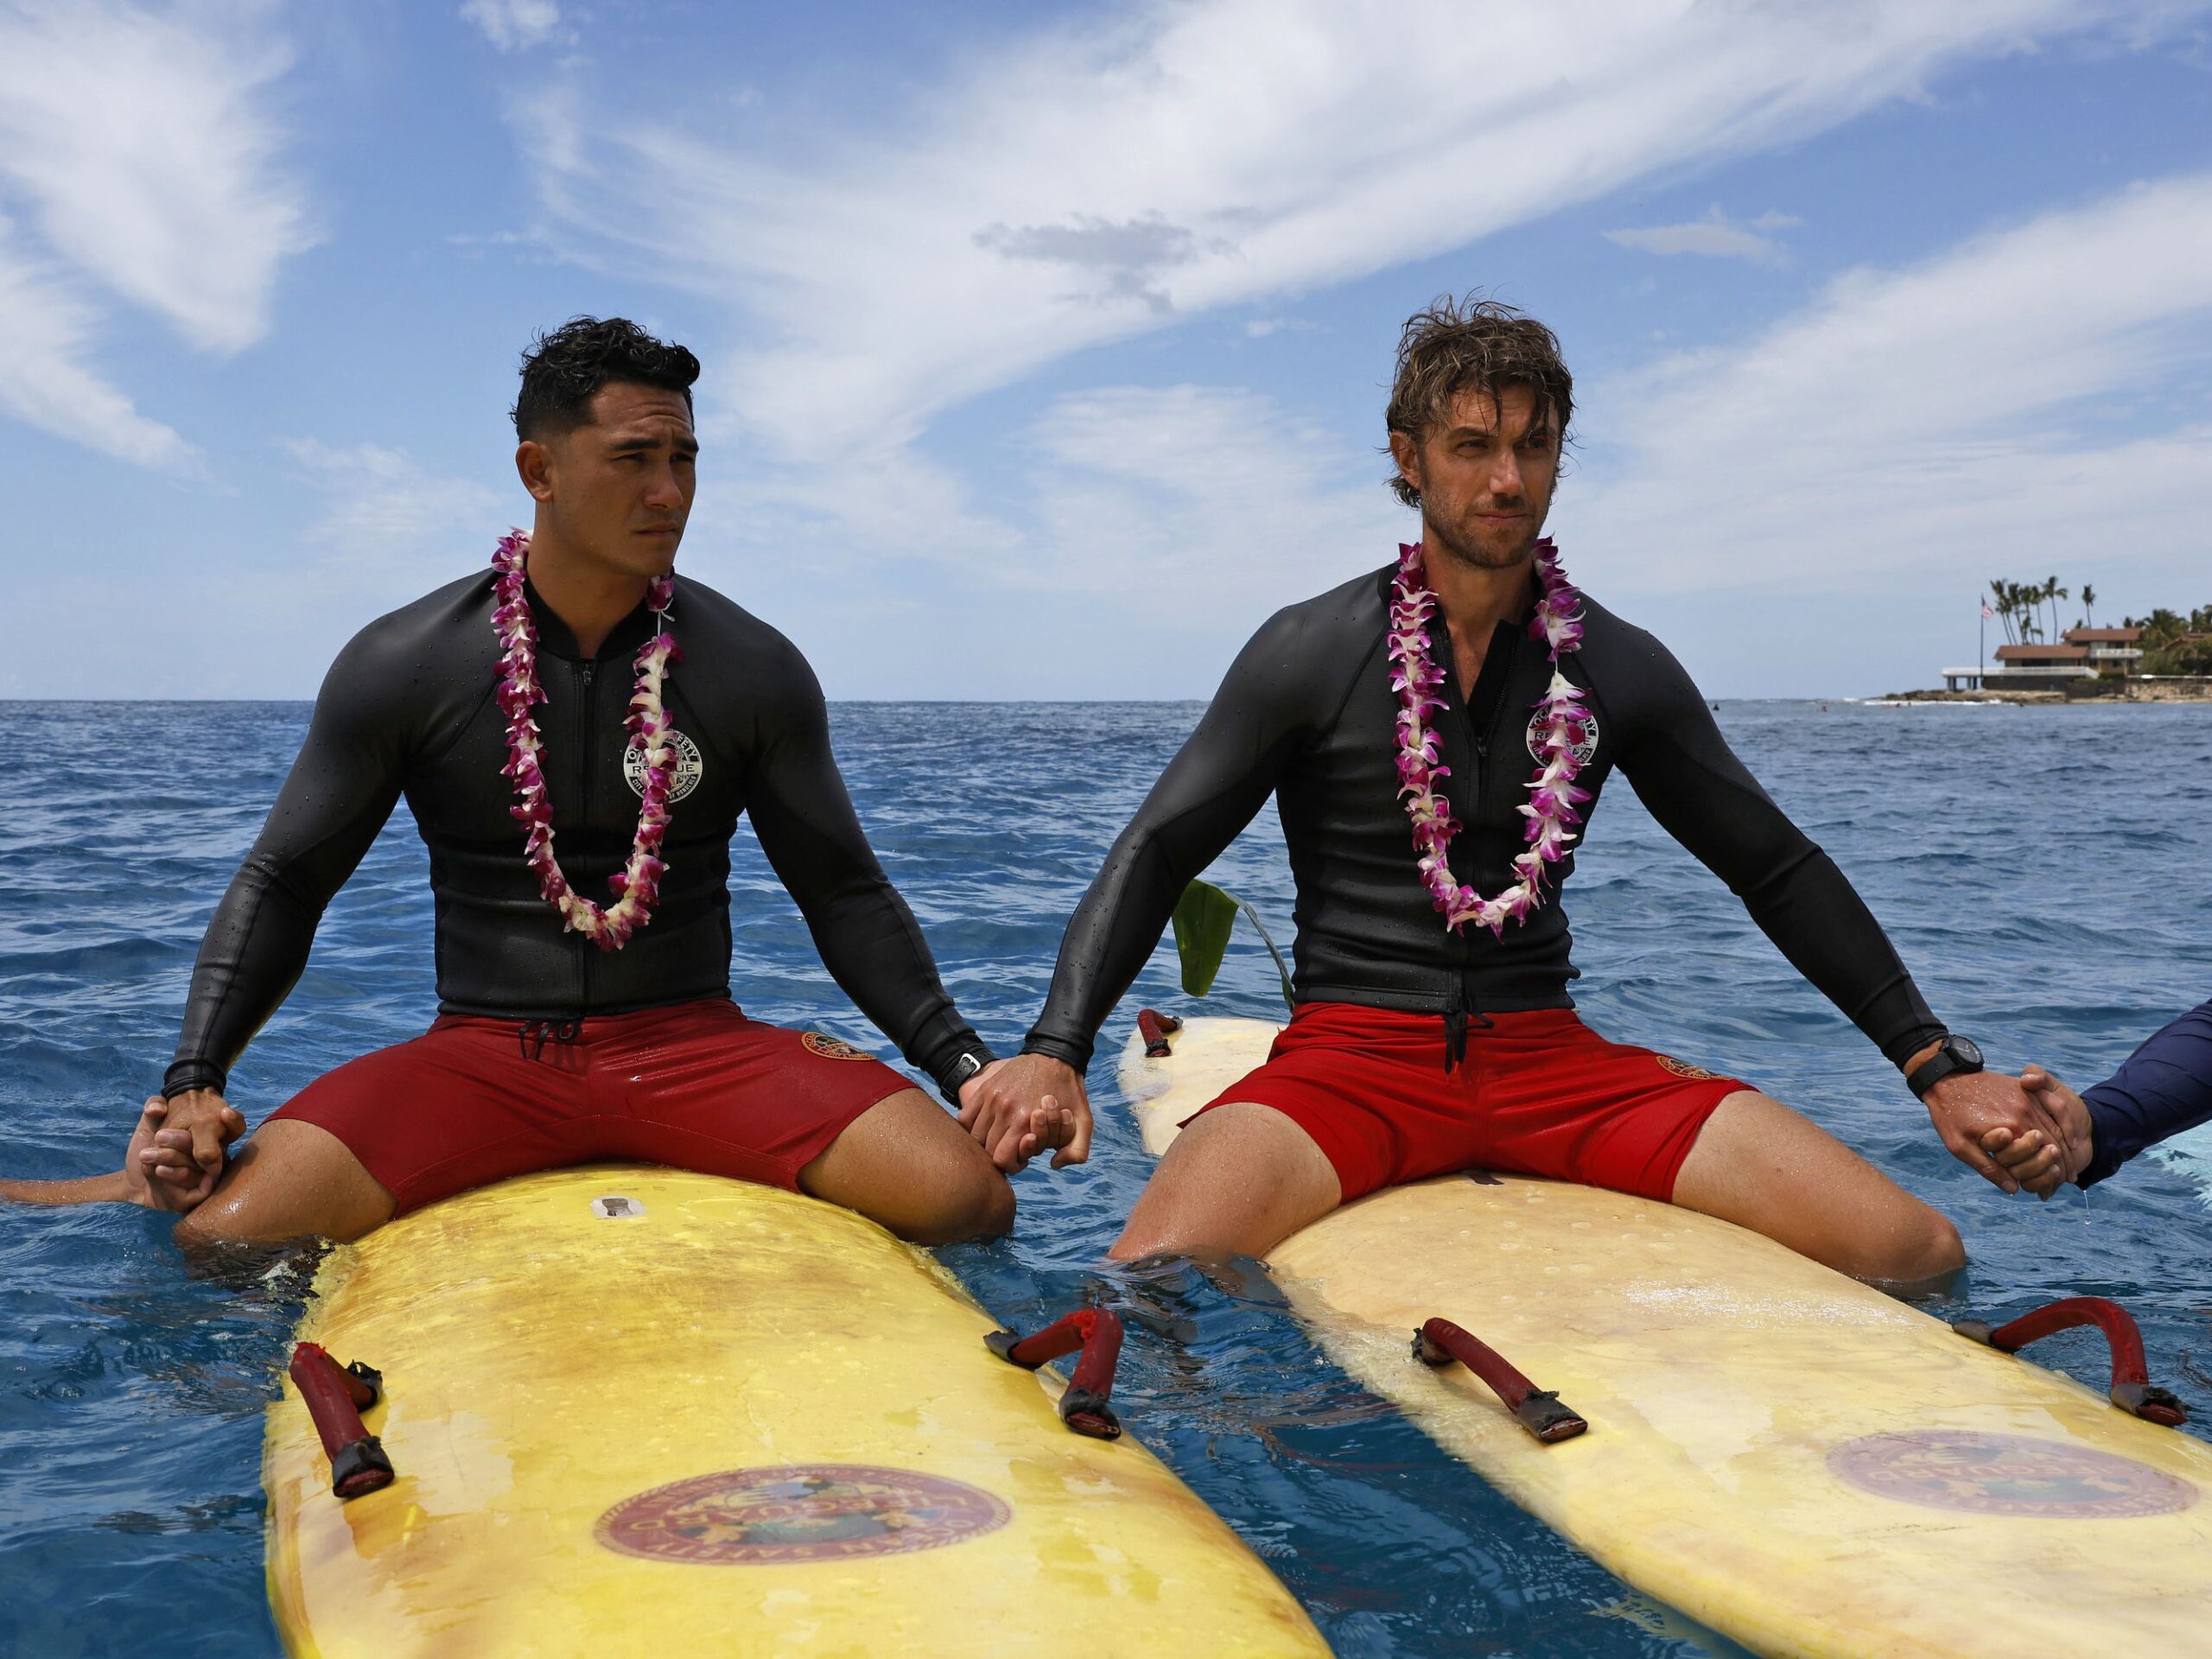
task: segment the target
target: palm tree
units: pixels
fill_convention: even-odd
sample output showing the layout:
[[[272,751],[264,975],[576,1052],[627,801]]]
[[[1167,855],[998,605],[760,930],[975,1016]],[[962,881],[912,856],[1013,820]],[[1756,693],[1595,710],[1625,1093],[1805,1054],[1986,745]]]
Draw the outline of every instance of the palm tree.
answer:
[[[2085,626],[2094,627],[2094,587],[2086,582],[2081,593],[2085,609]]]
[[[2050,604],[2051,637],[2055,643],[2060,636],[2057,605],[2058,601],[2070,596],[2070,590],[2059,587],[2056,576],[2053,575],[2046,579],[2038,597]]]

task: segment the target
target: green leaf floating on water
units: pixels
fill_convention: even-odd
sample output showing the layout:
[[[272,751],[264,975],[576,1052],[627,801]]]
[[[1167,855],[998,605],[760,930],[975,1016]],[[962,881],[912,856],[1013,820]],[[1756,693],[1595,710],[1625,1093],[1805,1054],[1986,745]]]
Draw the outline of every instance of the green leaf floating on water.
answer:
[[[1239,910],[1247,915],[1275,963],[1287,1007],[1295,1007],[1291,977],[1281,955],[1250,904],[1204,880],[1193,880],[1188,885],[1173,913],[1173,921],[1184,992],[1195,998],[1209,994],[1221,968]]]

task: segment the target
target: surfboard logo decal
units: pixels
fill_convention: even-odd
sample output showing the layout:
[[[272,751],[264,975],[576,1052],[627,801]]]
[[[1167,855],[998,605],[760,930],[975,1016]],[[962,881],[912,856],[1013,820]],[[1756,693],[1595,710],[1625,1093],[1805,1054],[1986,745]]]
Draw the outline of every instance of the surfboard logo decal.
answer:
[[[1916,1430],[1866,1436],[1835,1447],[1826,1460],[1832,1474],[1866,1491],[1923,1507],[1990,1515],[2078,1519],[2127,1518],[2177,1512],[2195,1505],[2201,1493],[2195,1484],[2133,1459],[2081,1445],[2018,1435],[1961,1430]]]
[[[941,1477],[875,1465],[810,1465],[761,1467],[721,1471],[649,1490],[617,1503],[601,1517],[594,1532],[600,1544],[619,1553],[651,1559],[721,1565],[794,1563],[916,1552],[961,1542],[1005,1526],[1012,1507],[988,1491]]]
[[[703,758],[697,746],[690,737],[679,730],[673,734],[677,761],[668,798],[671,804],[682,801],[696,789],[703,775]],[[624,749],[623,760],[625,779],[631,790],[642,799],[646,771],[645,751],[635,747]]]
[[[803,1046],[810,1052],[822,1058],[837,1060],[863,1060],[869,1058],[864,1052],[839,1039],[812,1031],[806,1031],[800,1035]]]

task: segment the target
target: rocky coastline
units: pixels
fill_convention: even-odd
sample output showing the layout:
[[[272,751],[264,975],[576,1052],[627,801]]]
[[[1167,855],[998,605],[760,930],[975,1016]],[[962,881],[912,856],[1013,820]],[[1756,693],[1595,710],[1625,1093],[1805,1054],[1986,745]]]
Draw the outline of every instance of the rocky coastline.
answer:
[[[2202,703],[2212,702],[2212,677],[2168,677],[2157,678],[2133,677],[2069,681],[2061,688],[2044,689],[1949,690],[1923,689],[1893,692],[1878,701],[1888,702],[1989,702],[2018,704]]]

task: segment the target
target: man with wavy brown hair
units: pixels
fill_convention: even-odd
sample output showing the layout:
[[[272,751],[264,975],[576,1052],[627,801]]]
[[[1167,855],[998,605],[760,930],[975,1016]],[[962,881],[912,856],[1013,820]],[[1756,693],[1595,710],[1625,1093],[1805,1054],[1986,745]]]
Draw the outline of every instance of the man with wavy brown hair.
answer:
[[[1661,643],[1573,590],[1542,531],[1573,409],[1573,382],[1551,330],[1506,305],[1442,299],[1405,324],[1387,417],[1395,493],[1421,513],[1421,540],[1389,564],[1275,614],[1242,651],[1203,719],[1112,849],[1066,931],[1048,1000],[1020,1056],[986,1081],[962,1116],[987,1146],[1023,1133],[1043,1102],[1076,1108],[1077,1132],[1059,1162],[1085,1155],[1090,1121],[1081,1078],[1099,1025],[1148,957],[1180,894],[1274,794],[1297,888],[1296,1010],[1266,1063],[1203,1109],[1165,1155],[1112,1253],[1262,1251],[1334,1207],[1378,1187],[1475,1166],[1552,1177],[1666,1199],[1751,1227],[1849,1274],[1890,1283],[1927,1281],[1964,1262],[1955,1229],[1808,1119],[1736,1077],[1599,1035],[1573,1012],[1569,927],[1560,899],[1589,812],[1618,769],[1666,829],[1726,881],[1783,952],[1904,1071],[1949,1149],[1999,1185],[2049,1192],[2062,1173],[2058,1128],[2013,1079],[1982,1071],[1978,1052],[1936,1021],[1880,928],[1835,865],[1769,798],[1724,742],[1698,690]],[[1979,1141],[1999,1127],[2012,1131],[2000,1162]]]

